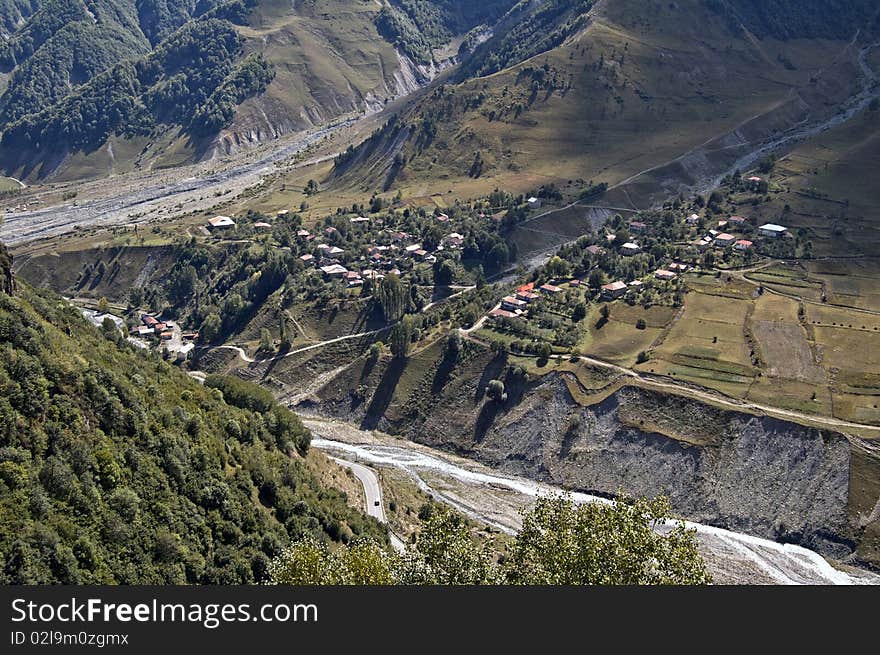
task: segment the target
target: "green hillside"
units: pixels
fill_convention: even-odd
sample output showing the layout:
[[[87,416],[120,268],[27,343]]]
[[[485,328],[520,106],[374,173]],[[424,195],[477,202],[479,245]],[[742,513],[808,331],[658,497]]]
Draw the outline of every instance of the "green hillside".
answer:
[[[21,285],[11,297],[6,275],[10,263],[4,249],[0,254],[0,412],[0,580],[4,583],[219,583],[249,583],[265,579],[267,563],[293,538],[311,537],[332,542],[363,534],[385,540],[383,527],[347,506],[344,494],[317,482],[314,457],[305,458],[310,435],[292,412],[275,405],[266,391],[218,378],[204,388],[154,355],[146,355],[126,344],[113,328],[95,329],[57,296]]]

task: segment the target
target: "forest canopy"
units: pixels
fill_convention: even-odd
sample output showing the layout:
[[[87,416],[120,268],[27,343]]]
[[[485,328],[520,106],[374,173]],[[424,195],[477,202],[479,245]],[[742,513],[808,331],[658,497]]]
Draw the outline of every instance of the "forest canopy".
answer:
[[[21,285],[14,296],[0,285],[0,582],[7,584],[246,584],[267,580],[269,562],[293,539],[309,538],[319,543],[342,542],[365,536],[384,544],[387,538],[385,527],[349,506],[344,492],[319,484],[308,451],[309,434],[298,418],[249,383],[217,377],[204,387],[158,357],[130,346],[112,325],[97,329],[58,296]]]

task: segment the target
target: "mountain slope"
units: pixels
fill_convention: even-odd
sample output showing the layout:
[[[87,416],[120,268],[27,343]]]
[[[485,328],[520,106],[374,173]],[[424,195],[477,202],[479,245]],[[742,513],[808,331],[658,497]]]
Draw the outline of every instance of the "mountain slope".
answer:
[[[310,435],[295,415],[273,404],[267,392],[217,380],[222,391],[201,386],[155,356],[143,354],[123,342],[112,324],[97,330],[58,297],[23,286],[12,297],[6,284],[0,285],[0,579],[5,583],[224,583],[250,583],[264,578],[267,563],[290,539],[311,535],[323,540],[343,540],[356,533],[384,538],[384,530],[374,521],[347,507],[344,494],[317,482],[315,455],[305,456]],[[9,259],[0,251],[0,282],[7,280]]]
[[[849,43],[859,28],[864,40],[876,8],[865,2],[848,3],[848,12],[834,13],[837,5],[807,15],[810,21],[785,31],[772,22],[757,30],[764,20],[749,0],[721,3],[691,0],[674,3],[610,0],[593,7],[588,14],[562,11],[538,36],[564,35],[562,43],[511,67],[500,69],[521,41],[506,38],[534,21],[522,21],[479,46],[461,70],[484,76],[441,87],[359,149],[341,158],[332,178],[338,188],[367,187],[402,190],[404,197],[422,197],[445,192],[454,184],[459,197],[471,197],[498,187],[528,193],[549,182],[586,188],[585,180],[614,184],[674,159],[718,137],[718,154],[736,141],[756,143],[789,127],[827,112],[855,92],[861,74]],[[768,5],[784,16],[797,16],[793,3],[781,1]],[[710,153],[702,169],[710,172],[715,163]],[[764,38],[760,39],[742,25],[752,25]],[[720,10],[733,7],[740,13],[724,13]],[[812,38],[817,32],[834,38]],[[577,4],[559,2],[559,9]]]
[[[165,166],[233,152],[244,145],[320,125],[342,115],[379,109],[388,101],[425,83],[454,56],[454,49],[434,52],[476,25],[496,20],[513,0],[497,0],[479,9],[459,0],[402,1],[388,7],[361,0],[306,0],[294,3],[269,0],[46,0],[40,5],[22,7],[10,1],[0,7],[9,38],[0,42],[0,125],[4,134],[0,164],[9,174],[28,179],[88,177],[152,165]],[[428,31],[426,50],[412,58],[409,37],[386,28],[382,18],[389,11]],[[188,42],[172,66],[153,71],[165,51],[179,49],[183,40]],[[112,80],[123,76],[122,86]],[[100,106],[113,105],[107,113]]]

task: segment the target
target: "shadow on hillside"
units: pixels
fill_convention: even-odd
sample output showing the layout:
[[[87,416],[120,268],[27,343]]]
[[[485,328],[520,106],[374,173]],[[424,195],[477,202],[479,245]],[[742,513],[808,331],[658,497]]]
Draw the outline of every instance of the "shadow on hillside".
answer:
[[[407,361],[399,358],[393,358],[377,386],[361,424],[361,429],[372,430],[376,428],[390,405],[396,388],[407,365]]]
[[[282,361],[287,353],[290,352],[291,348],[290,344],[288,344],[279,348],[277,354],[269,354],[270,360],[262,376],[264,380],[268,378],[278,364],[278,363]]]
[[[496,418],[503,407],[503,403],[488,400],[481,409],[474,426],[474,440],[477,444],[484,439],[486,434],[493,424]]]
[[[497,379],[507,365],[507,360],[505,356],[501,355],[493,358],[485,368],[478,383],[474,399],[475,404],[480,402],[485,395],[489,382],[494,379]]]
[[[456,358],[446,354],[440,361],[432,381],[431,393],[436,394],[440,393],[447,382],[457,362]]]

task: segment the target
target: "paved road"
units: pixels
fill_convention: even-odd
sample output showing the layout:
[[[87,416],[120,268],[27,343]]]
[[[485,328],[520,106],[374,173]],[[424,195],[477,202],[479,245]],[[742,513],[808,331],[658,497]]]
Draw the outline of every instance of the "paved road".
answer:
[[[368,515],[372,516],[381,522],[387,524],[387,518],[384,509],[381,486],[379,479],[375,472],[370,468],[361,464],[335,457],[331,457],[334,461],[351,470],[363,485],[367,505],[366,510]],[[405,545],[397,536],[389,532],[391,544],[396,551],[405,552]]]

